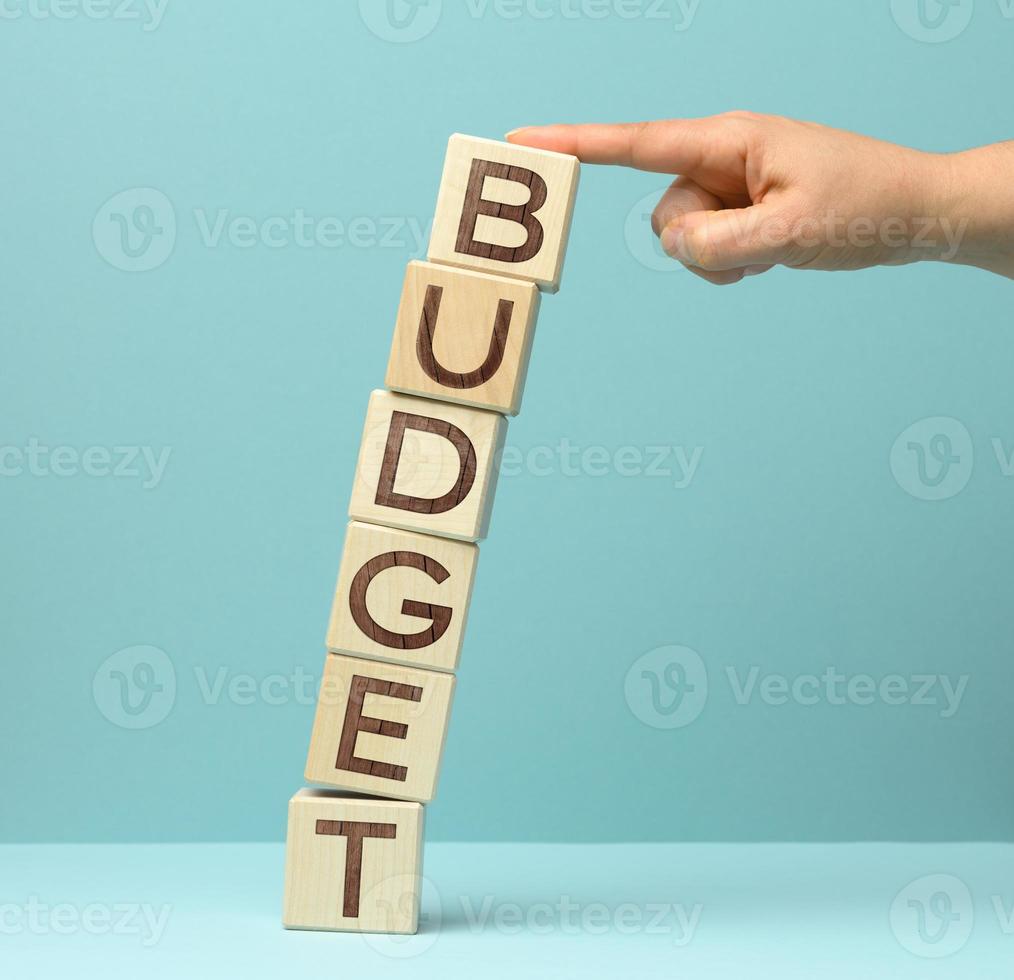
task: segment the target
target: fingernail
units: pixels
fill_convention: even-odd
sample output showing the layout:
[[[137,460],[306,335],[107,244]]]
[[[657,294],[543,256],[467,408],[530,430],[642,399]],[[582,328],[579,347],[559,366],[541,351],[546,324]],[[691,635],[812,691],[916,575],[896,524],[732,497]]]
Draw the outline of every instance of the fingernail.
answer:
[[[744,277],[747,277],[759,275],[769,270],[770,266],[764,265],[754,265],[745,267],[743,271]]]
[[[512,130],[505,134],[505,139],[509,141],[512,137],[526,129],[531,128],[532,127],[520,127]]]
[[[663,228],[660,238],[660,244],[664,251],[673,258],[681,259],[685,258],[684,252],[685,240],[685,234],[683,228],[677,224],[671,224]]]

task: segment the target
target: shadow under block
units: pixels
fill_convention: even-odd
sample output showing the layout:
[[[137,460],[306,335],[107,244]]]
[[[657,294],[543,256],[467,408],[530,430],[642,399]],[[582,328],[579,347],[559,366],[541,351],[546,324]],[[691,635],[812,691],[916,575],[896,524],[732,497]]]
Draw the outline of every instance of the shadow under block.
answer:
[[[452,672],[458,665],[478,556],[478,546],[469,543],[351,521],[348,526],[326,642],[328,651]]]
[[[457,134],[449,138],[428,253],[429,260],[533,281],[548,292],[556,292],[559,284],[579,176],[579,162],[577,157]]]
[[[389,389],[451,401],[512,415],[519,413],[538,309],[540,293],[532,283],[413,260],[407,266],[385,383]]]
[[[470,541],[478,540],[486,534],[507,422],[500,414],[378,390],[371,393],[348,515],[355,520]]]
[[[422,864],[423,808],[419,803],[353,797],[322,790],[301,789],[289,803],[283,919],[285,928],[413,934],[418,928]]]
[[[305,774],[307,781],[388,798],[428,802],[434,797],[455,682],[454,675],[328,653],[311,738]]]

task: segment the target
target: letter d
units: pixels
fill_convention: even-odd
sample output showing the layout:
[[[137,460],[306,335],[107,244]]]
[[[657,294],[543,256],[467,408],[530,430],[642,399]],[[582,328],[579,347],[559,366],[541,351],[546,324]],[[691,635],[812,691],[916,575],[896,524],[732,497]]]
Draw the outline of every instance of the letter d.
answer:
[[[451,510],[464,500],[473,486],[476,474],[476,452],[471,440],[459,427],[439,419],[394,410],[391,417],[375,499],[375,504],[421,514],[440,514]],[[421,497],[397,492],[394,488],[401,459],[405,433],[409,428],[439,436],[449,441],[457,452],[459,464],[458,475],[451,489],[439,497]]]

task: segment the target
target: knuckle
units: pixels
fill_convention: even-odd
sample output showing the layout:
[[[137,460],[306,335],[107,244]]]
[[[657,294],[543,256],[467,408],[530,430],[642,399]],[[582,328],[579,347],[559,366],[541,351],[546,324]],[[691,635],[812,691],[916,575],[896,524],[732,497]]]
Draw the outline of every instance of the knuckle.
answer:
[[[738,109],[729,111],[722,114],[722,118],[734,121],[743,122],[755,122],[760,121],[763,117],[759,114],[753,111],[749,110]]]

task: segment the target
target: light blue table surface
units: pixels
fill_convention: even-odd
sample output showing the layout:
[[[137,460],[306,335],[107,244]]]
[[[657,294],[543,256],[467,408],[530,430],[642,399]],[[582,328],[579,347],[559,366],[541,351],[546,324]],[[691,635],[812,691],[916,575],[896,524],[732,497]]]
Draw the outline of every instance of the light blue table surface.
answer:
[[[426,848],[423,926],[418,936],[406,938],[284,931],[279,924],[284,852],[280,844],[3,846],[0,856],[0,976],[9,978],[302,977],[526,977],[891,978],[994,980],[1014,978],[1014,847],[1007,845],[537,845],[433,844]]]

